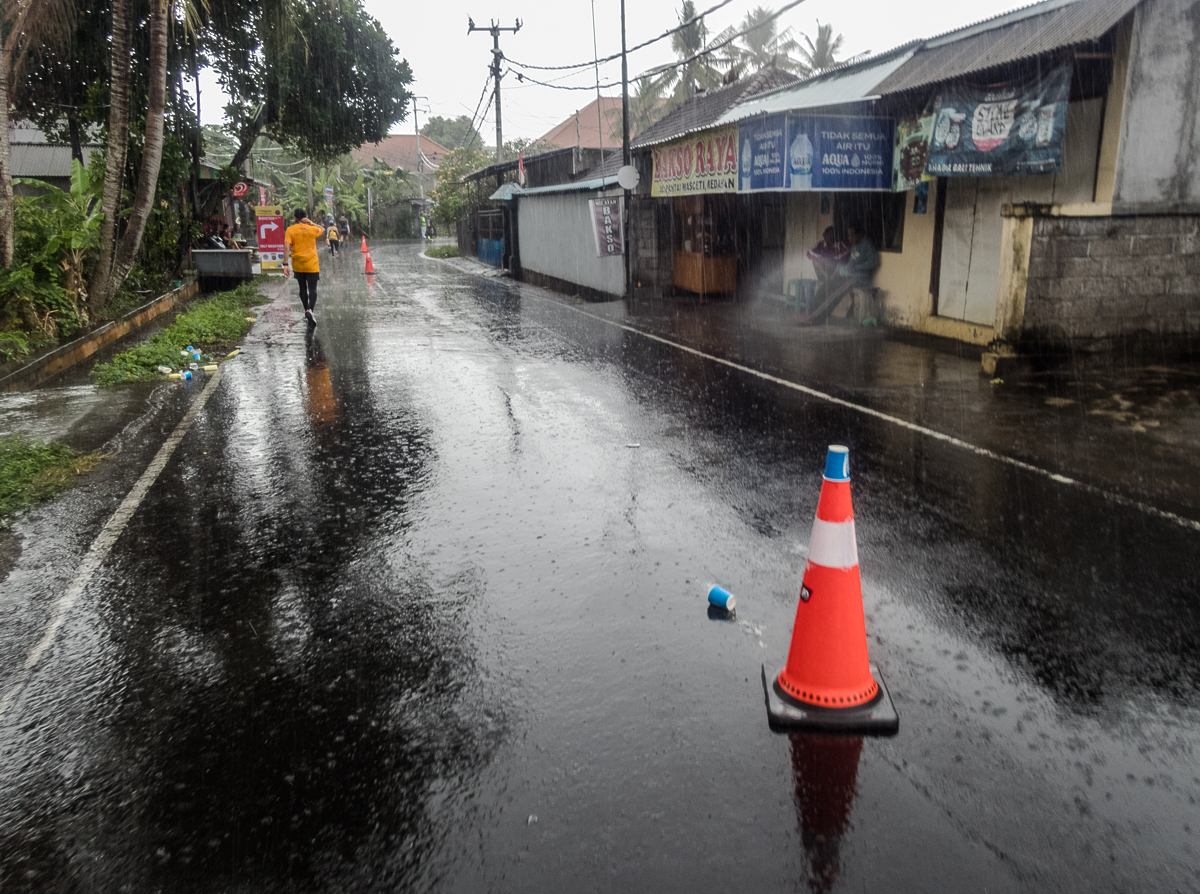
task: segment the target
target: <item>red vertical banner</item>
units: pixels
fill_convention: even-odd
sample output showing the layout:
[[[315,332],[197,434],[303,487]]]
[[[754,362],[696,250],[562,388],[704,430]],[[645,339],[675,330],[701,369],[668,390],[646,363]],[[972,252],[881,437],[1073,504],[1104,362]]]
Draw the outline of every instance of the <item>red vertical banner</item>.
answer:
[[[255,206],[256,233],[258,242],[258,249],[262,272],[281,269],[283,259],[285,230],[282,206]]]

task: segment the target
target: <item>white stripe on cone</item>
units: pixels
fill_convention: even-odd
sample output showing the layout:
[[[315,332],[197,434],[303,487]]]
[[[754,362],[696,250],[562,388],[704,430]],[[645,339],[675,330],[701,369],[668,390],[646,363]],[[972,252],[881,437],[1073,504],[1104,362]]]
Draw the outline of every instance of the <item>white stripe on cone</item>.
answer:
[[[846,522],[831,522],[816,518],[813,525],[809,548],[808,561],[814,564],[829,568],[846,570],[858,566],[858,558],[854,523],[853,519]]]

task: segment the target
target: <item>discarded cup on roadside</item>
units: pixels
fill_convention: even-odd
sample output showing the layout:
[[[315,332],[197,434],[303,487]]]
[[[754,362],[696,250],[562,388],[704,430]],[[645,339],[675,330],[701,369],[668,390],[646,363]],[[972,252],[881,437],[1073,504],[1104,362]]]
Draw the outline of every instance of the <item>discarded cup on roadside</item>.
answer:
[[[172,372],[171,368],[161,365],[156,368],[161,373],[159,374],[167,375]]]
[[[189,368],[194,371],[198,369],[199,367],[198,363],[194,362],[193,362],[189,364]]]
[[[708,602],[719,608],[727,611],[731,611],[735,608],[737,600],[736,596],[718,585],[712,583],[708,590]]]
[[[191,370],[183,370],[181,373],[181,378],[185,380],[189,380],[193,378],[193,374],[192,374]]]

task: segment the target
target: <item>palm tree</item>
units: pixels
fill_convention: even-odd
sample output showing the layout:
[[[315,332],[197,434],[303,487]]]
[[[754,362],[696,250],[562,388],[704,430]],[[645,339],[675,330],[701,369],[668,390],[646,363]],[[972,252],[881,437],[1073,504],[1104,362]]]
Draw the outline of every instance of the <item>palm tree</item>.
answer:
[[[118,243],[115,239],[117,210],[120,199],[123,170],[128,151],[130,56],[133,17],[132,0],[113,0],[113,33],[110,82],[110,113],[103,206],[105,216],[102,229],[99,261],[91,282],[90,299],[93,320],[103,310],[132,269],[153,204],[164,142],[168,30],[174,11],[174,0],[151,0],[149,26],[150,47],[148,71],[148,90],[143,149],[137,187],[129,213],[126,228]]]
[[[635,83],[634,89],[629,98],[630,134],[632,138],[644,132],[666,114],[669,108],[664,100],[662,81],[647,75],[641,75]],[[618,142],[621,138],[621,117],[619,109],[610,114],[610,135]]]
[[[803,49],[792,36],[792,28],[787,28],[782,31],[777,30],[777,21],[770,10],[760,6],[748,12],[740,24],[725,29],[714,42],[727,40],[740,32],[744,32],[738,40],[728,43],[721,49],[721,53],[731,66],[736,65],[748,71],[755,71],[772,65],[783,70],[804,74],[808,73],[808,67],[800,60],[793,58],[793,54],[803,54]]]
[[[675,104],[682,103],[699,89],[706,89],[721,83],[721,75],[705,56],[670,69],[661,75],[661,89],[673,88],[673,99]],[[672,49],[681,60],[688,59],[701,53],[706,46],[708,33],[702,17],[697,18],[693,0],[683,0],[678,16],[680,23],[687,26],[671,35]]]
[[[819,72],[835,66],[839,62],[835,58],[843,43],[843,38],[840,33],[834,38],[831,25],[821,25],[818,19],[817,39],[815,43],[805,34],[804,39],[807,46],[800,49],[800,53],[806,65],[813,72]]]

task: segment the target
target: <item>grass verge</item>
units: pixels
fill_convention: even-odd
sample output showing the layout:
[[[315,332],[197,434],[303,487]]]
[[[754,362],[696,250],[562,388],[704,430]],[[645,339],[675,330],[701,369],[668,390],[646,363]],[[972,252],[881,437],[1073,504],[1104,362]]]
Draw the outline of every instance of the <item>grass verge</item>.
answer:
[[[460,257],[460,251],[456,245],[446,245],[444,246],[432,247],[426,250],[425,254],[429,257],[438,259],[442,259]]]
[[[18,434],[0,436],[0,520],[5,520],[14,513],[73,486],[78,476],[96,466],[104,457],[99,454],[80,455],[66,445],[56,442],[45,442]]]
[[[110,361],[95,365],[90,374],[99,386],[108,386],[120,383],[157,380],[163,378],[157,368],[161,366],[176,368],[180,365],[180,351],[191,344],[208,354],[231,349],[249,331],[250,323],[246,318],[245,308],[270,302],[259,293],[257,282],[247,282],[231,291],[220,293],[204,301],[181,315],[168,327],[148,341],[114,356]]]

